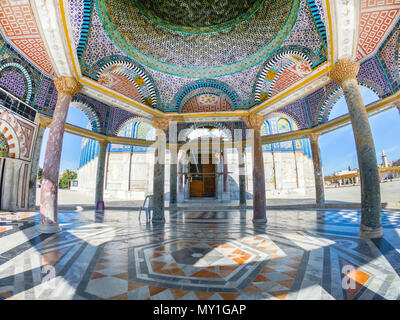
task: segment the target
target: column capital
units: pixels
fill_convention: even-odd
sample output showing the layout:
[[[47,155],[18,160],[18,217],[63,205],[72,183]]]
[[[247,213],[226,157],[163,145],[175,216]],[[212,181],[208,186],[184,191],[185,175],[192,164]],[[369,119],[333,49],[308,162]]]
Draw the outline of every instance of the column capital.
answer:
[[[259,130],[260,128],[263,124],[265,120],[264,117],[258,114],[249,114],[251,115],[241,117],[243,120],[249,129]]]
[[[318,142],[318,141],[320,134],[318,133],[312,133],[308,135],[308,137],[311,143],[312,142]]]
[[[100,145],[106,146],[110,143],[106,140],[100,139],[101,140],[97,140]]]
[[[152,126],[156,129],[157,129],[161,130],[165,132],[169,127],[170,121],[169,119],[156,117],[152,121]]]
[[[182,123],[186,122],[184,117],[180,115],[174,115],[176,116],[171,116],[167,118],[170,122],[173,122]]]
[[[355,62],[347,59],[338,59],[338,61],[335,65],[333,69],[330,71],[329,76],[332,80],[337,82],[341,84],[345,81],[351,79],[356,79],[356,77],[359,71],[360,67],[360,66],[359,62]]]
[[[61,78],[57,78],[53,79],[53,81],[57,90],[59,94],[67,96],[71,98],[76,94],[81,91],[83,87],[75,78],[71,77],[59,77]]]
[[[46,129],[51,124],[52,120],[51,118],[45,118],[41,116],[39,116],[39,128],[44,129]]]

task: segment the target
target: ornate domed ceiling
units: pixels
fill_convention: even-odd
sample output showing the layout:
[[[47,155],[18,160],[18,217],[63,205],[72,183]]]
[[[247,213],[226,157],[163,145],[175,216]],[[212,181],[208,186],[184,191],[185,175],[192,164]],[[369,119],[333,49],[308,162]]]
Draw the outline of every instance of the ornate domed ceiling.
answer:
[[[191,78],[204,78],[221,76],[238,72],[251,67],[259,63],[280,46],[291,30],[296,20],[300,0],[250,1],[218,1],[214,0],[180,1],[154,1],[110,0],[98,0],[98,9],[102,23],[108,35],[121,49],[136,61],[152,69],[179,76]]]
[[[299,127],[304,128],[325,121],[334,97],[340,95],[337,84],[330,83],[328,75],[337,58],[352,58],[362,63],[358,79],[360,84],[372,89],[382,98],[399,91],[399,34],[400,0],[359,1],[295,0],[98,0],[23,1],[5,0],[0,2],[0,31],[5,43],[0,39],[1,66],[0,71],[0,86],[51,115],[58,94],[51,82],[53,76],[73,76],[84,85],[83,94],[101,102],[101,114],[110,105],[115,107],[117,116],[110,123],[110,127],[134,113],[143,117],[164,116],[170,112],[183,113],[185,119],[196,121],[236,121],[249,112],[265,115],[276,110],[286,112],[298,120]],[[360,25],[351,28],[351,21]]]
[[[168,1],[148,0],[131,0],[141,13],[154,23],[176,31],[192,33],[201,33],[214,32],[226,29],[236,25],[247,19],[260,8],[265,0],[174,0]]]

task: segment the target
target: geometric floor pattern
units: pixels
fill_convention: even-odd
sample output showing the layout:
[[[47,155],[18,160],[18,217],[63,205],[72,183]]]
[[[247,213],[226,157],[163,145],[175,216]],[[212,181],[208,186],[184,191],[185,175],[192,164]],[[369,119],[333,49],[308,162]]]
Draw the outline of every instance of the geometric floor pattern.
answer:
[[[0,299],[35,299],[188,300],[249,300],[336,299],[340,300],[381,299],[400,300],[400,212],[384,211],[382,217],[384,235],[382,239],[369,240],[358,238],[360,212],[352,210],[268,210],[268,225],[253,225],[251,210],[211,212],[166,212],[166,224],[147,224],[138,220],[138,211],[125,212],[118,210],[97,214],[92,211],[62,211],[59,215],[62,232],[54,235],[39,235],[35,230],[39,217],[37,212],[0,213]]]

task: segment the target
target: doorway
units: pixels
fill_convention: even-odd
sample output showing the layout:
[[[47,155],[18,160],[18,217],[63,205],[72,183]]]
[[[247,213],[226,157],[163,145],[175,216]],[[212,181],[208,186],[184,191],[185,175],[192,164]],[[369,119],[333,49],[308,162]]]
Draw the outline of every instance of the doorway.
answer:
[[[216,197],[216,181],[215,176],[216,170],[216,166],[213,162],[212,155],[210,152],[208,164],[201,164],[201,156],[202,155],[198,154],[196,163],[190,163],[190,197],[193,198],[212,197]]]

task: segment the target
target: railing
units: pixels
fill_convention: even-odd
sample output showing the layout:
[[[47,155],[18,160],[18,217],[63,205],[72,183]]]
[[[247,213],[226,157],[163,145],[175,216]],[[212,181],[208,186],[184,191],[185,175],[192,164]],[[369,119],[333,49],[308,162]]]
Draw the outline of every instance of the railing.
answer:
[[[6,91],[4,89],[0,88],[0,105],[33,122],[34,122],[37,112],[36,110],[27,104],[16,97],[12,95]]]

